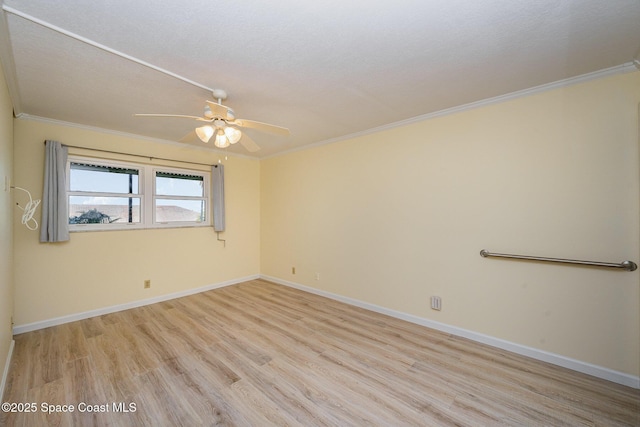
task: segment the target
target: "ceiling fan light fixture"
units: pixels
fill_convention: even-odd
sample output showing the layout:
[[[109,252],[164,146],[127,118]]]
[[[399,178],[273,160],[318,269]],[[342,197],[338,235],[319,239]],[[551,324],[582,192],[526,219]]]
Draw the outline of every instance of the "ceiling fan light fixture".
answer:
[[[241,131],[235,128],[231,127],[225,127],[224,132],[229,141],[230,144],[234,144],[238,142],[242,136],[242,135]]]
[[[229,146],[230,142],[223,129],[218,129],[215,140],[215,146],[219,148],[225,148]]]
[[[205,126],[199,127],[195,129],[195,131],[200,140],[206,143],[210,140],[214,133],[214,131],[213,127],[207,125]]]
[[[197,128],[179,140],[180,142],[195,143],[194,133],[204,144],[215,138],[213,142],[216,148],[226,148],[239,142],[248,152],[256,152],[261,148],[251,139],[250,134],[244,135],[239,128],[251,128],[258,131],[271,133],[277,135],[288,136],[290,133],[289,129],[279,126],[252,120],[236,119],[234,111],[221,102],[227,98],[226,92],[222,90],[214,90],[213,95],[217,102],[209,101],[205,102],[203,117],[177,114],[135,114],[135,116],[185,118],[208,123]]]

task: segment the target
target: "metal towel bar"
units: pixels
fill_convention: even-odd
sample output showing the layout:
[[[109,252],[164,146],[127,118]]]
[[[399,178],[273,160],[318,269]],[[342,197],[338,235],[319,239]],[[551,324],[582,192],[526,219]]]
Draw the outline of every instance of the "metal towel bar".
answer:
[[[623,269],[627,271],[635,271],[637,268],[637,264],[629,260],[618,263],[601,262],[554,258],[519,255],[495,253],[491,253],[484,249],[479,252],[482,257],[495,257],[516,259],[549,262],[594,266],[599,267]]]

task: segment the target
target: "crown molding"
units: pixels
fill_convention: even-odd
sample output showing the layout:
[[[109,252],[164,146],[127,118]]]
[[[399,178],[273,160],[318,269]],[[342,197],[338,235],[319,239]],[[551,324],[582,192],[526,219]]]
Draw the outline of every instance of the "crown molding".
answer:
[[[229,153],[219,149],[215,149],[186,144],[170,140],[156,138],[114,130],[64,121],[21,113],[14,117],[18,120],[32,121],[90,131],[127,138],[131,138],[151,142],[172,145],[178,147],[191,149],[204,152],[239,158],[257,159],[259,157],[234,153]]]
[[[325,140],[284,151],[260,159],[267,159],[282,156],[295,152],[368,135],[439,117],[447,116],[461,112],[479,108],[556,89],[570,86],[614,75],[636,72],[640,69],[640,63],[637,59],[627,63],[593,72],[513,92],[506,94],[461,105],[399,121],[362,131],[338,137]]]
[[[227,155],[234,157],[263,160],[282,156],[300,151],[364,136],[432,119],[479,108],[552,90],[570,86],[614,75],[638,72],[640,65],[640,61],[636,60],[624,64],[569,78],[498,96],[418,116],[354,133],[301,146],[263,157],[240,154],[231,154],[220,150],[188,145],[191,149]],[[29,120],[59,125],[119,136],[184,147],[185,145],[174,141],[150,137],[86,125],[68,122],[21,113],[17,113],[16,118],[20,120]]]

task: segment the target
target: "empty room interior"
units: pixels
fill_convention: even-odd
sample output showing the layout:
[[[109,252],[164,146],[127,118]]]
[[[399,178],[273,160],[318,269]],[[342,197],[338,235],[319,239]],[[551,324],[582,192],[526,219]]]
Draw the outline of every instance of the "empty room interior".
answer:
[[[110,2],[2,0],[0,23],[0,174],[0,425],[257,425],[492,425],[639,426],[640,417],[640,10],[638,0],[321,2]]]

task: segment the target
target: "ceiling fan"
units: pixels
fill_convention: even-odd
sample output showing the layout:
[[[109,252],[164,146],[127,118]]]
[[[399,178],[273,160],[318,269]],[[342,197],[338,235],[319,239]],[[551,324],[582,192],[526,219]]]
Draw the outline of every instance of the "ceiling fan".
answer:
[[[229,107],[222,105],[222,101],[226,99],[227,95],[225,91],[220,89],[216,89],[212,93],[217,102],[207,101],[204,110],[204,117],[186,115],[164,114],[135,114],[135,116],[148,117],[169,117],[186,118],[208,123],[204,126],[198,127],[180,140],[181,142],[185,142],[195,139],[195,135],[203,142],[208,143],[211,138],[215,136],[214,145],[219,148],[225,148],[238,142],[250,152],[258,151],[261,148],[245,133],[241,132],[239,128],[249,128],[278,135],[287,136],[291,133],[288,128],[278,126],[257,121],[236,118],[234,111]]]

